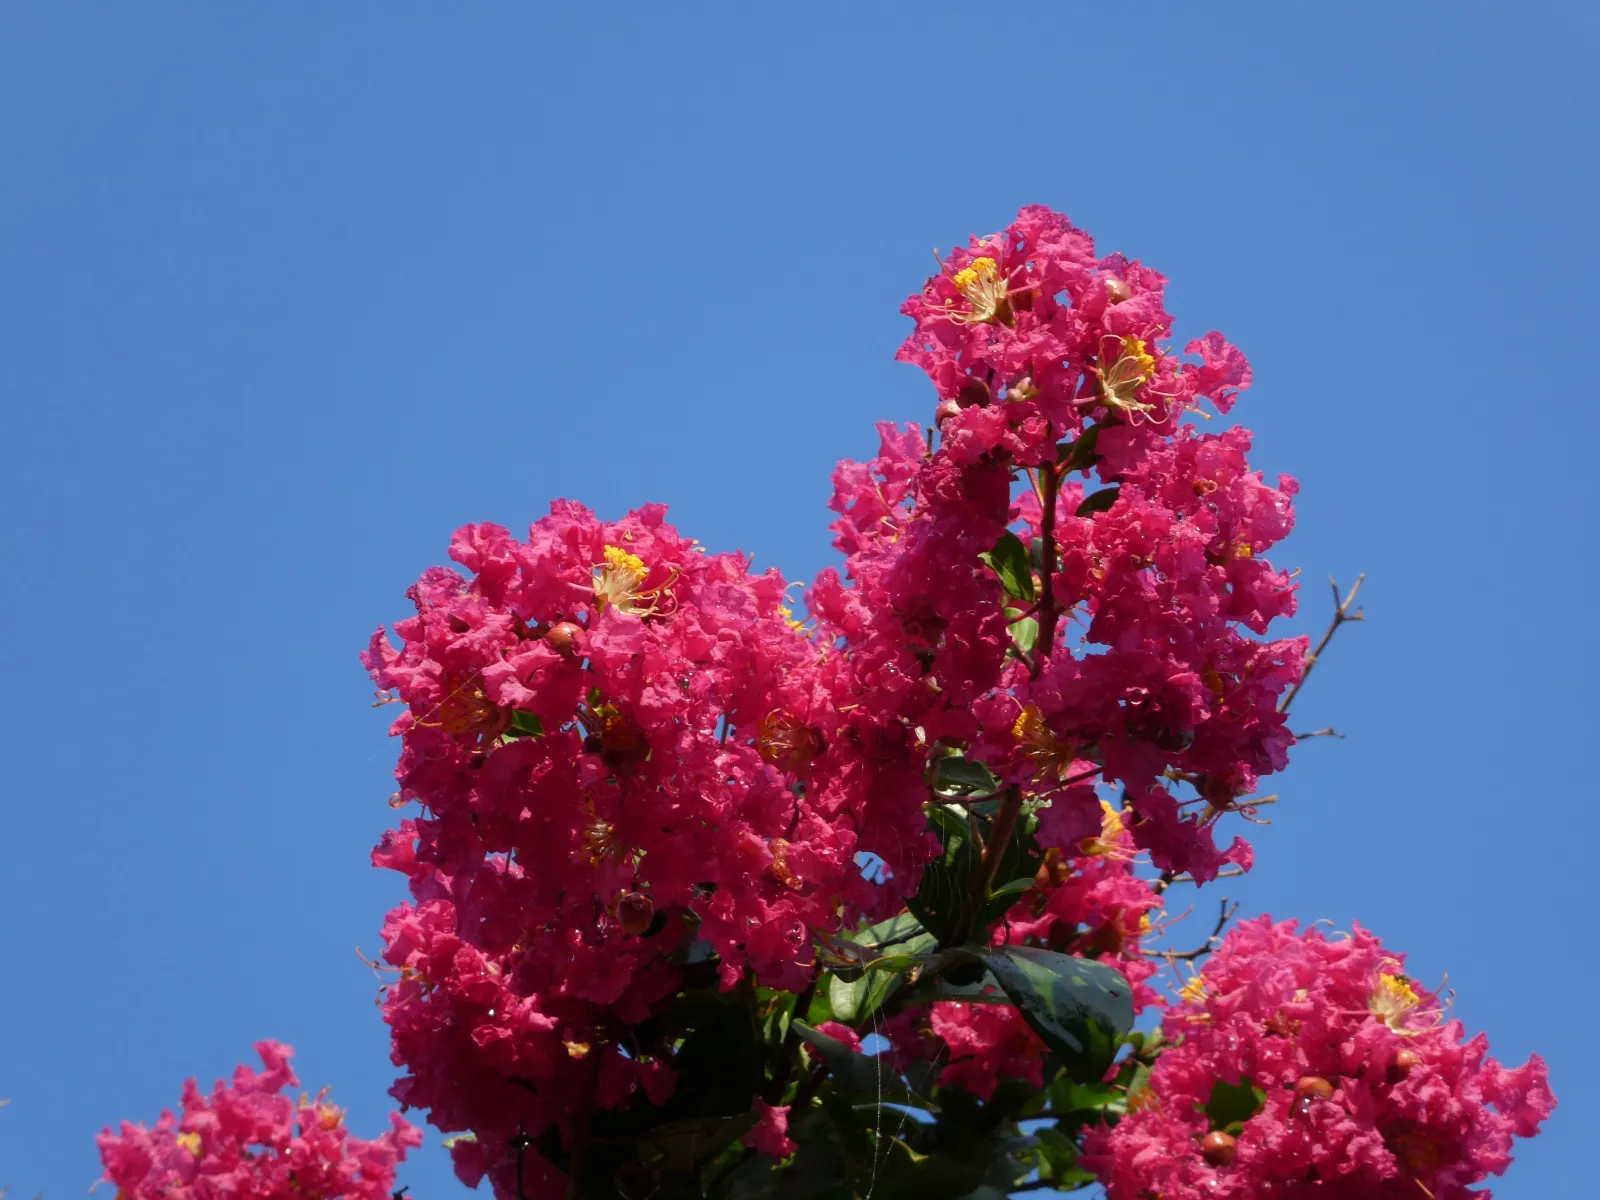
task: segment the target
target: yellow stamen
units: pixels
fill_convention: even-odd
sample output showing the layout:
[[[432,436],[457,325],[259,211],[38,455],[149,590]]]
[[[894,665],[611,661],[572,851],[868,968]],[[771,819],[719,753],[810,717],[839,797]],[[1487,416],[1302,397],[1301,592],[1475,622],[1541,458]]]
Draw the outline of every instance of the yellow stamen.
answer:
[[[1065,779],[1077,755],[1078,745],[1075,740],[1061,738],[1056,735],[1037,706],[1029,704],[1024,707],[1013,725],[1012,732],[1024,755],[1037,764],[1036,777],[1052,771],[1058,779]]]
[[[618,611],[646,617],[656,611],[656,602],[663,588],[645,592],[642,587],[649,571],[643,560],[638,556],[619,547],[607,544],[604,548],[604,562],[596,566],[593,588],[597,604],[600,609],[615,607]]]
[[[637,556],[619,547],[608,545],[604,547],[604,556],[608,564],[615,569],[625,569],[642,577],[646,572],[643,560]]]
[[[1208,997],[1208,993],[1202,975],[1194,974],[1179,991],[1179,996],[1188,1003],[1199,1005],[1204,1005]]]
[[[198,1133],[188,1132],[178,1134],[175,1138],[176,1143],[188,1151],[197,1158],[202,1157],[201,1138]]]
[[[1115,853],[1119,848],[1119,840],[1124,832],[1124,826],[1118,810],[1114,808],[1106,801],[1102,800],[1102,828],[1100,834],[1083,839],[1080,844],[1080,850],[1083,855],[1092,857]]]
[[[1106,351],[1102,349],[1100,374],[1103,397],[1108,407],[1125,412],[1151,412],[1153,407],[1137,399],[1138,391],[1154,372],[1156,360],[1148,351],[1144,339],[1125,335],[1117,345],[1117,357],[1114,362],[1106,363]]]
[[[1001,273],[995,258],[983,255],[949,277],[959,293],[970,304],[970,311],[965,313],[950,312],[950,316],[965,323],[994,323],[1011,324],[1012,318],[1008,280]]]
[[[1421,998],[1403,975],[1383,973],[1379,975],[1377,986],[1367,1002],[1373,1016],[1396,1032],[1405,1032],[1406,1021],[1421,1002]]]

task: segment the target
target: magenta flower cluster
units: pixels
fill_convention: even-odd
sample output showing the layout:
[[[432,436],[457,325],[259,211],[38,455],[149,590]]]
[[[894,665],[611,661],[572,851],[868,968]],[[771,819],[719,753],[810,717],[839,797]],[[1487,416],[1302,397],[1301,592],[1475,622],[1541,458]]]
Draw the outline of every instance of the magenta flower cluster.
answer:
[[[302,1200],[347,1197],[357,1200],[388,1200],[394,1185],[396,1164],[423,1141],[421,1132],[397,1114],[390,1116],[391,1130],[368,1142],[350,1135],[343,1111],[321,1096],[292,1098],[282,1092],[299,1084],[290,1065],[291,1047],[265,1040],[255,1046],[265,1069],[259,1073],[241,1064],[229,1085],[219,1081],[207,1097],[192,1078],[184,1084],[180,1116],[166,1110],[152,1128],[123,1121],[119,1133],[108,1130],[97,1138],[107,1180],[116,1186],[119,1200]]]
[[[1243,355],[1214,331],[1174,351],[1161,274],[1095,246],[1060,213],[1030,206],[1005,230],[954,251],[902,310],[915,324],[898,357],[925,370],[939,397],[931,428],[880,424],[877,456],[835,470],[832,534],[843,559],[803,590],[740,553],[710,554],[649,505],[611,523],[564,499],[520,537],[495,524],[467,526],[408,593],[416,613],[374,636],[364,658],[401,742],[394,807],[420,806],[383,837],[372,862],[405,875],[412,898],[387,916],[381,965],[399,1101],[451,1135],[458,1174],[506,1198],[562,1194],[568,1183],[547,1148],[581,1146],[589,1114],[671,1102],[678,1084],[673,1036],[642,1033],[695,980],[799,994],[808,1002],[840,943],[903,910],[942,849],[929,815],[975,779],[1026,815],[1041,858],[1028,879],[987,881],[1016,897],[1005,917],[973,938],[1098,960],[1122,971],[1138,1009],[1165,1005],[1151,948],[1167,886],[1250,868],[1254,851],[1238,831],[1262,777],[1284,768],[1293,741],[1282,700],[1305,672],[1306,639],[1269,637],[1272,621],[1295,612],[1296,584],[1266,556],[1292,528],[1296,481],[1251,470],[1247,429],[1202,430],[1188,417],[1229,411],[1252,377]],[[1552,1103],[1540,1063],[1503,1071],[1365,931],[1341,941],[1262,921],[1239,928],[1164,1017],[1167,1045],[1120,1115],[1089,1131],[1085,1159],[1114,1197],[1417,1194],[1447,1197],[1506,1164],[1510,1135],[1530,1135]],[[283,1055],[263,1042],[270,1071],[156,1126],[101,1138],[108,1176],[132,1197],[191,1187],[221,1171],[243,1172],[231,1195],[280,1195],[245,1178],[291,1156],[302,1196],[378,1195],[412,1134],[403,1122],[377,1143],[357,1143],[311,1107],[268,1099],[289,1077]],[[988,1100],[1004,1078],[1043,1084],[1050,1051],[1016,1007],[941,1000],[903,1007],[880,1026],[896,1068],[935,1064],[939,1083]],[[796,1151],[782,1073],[743,1141],[771,1159]],[[1260,1100],[1220,1124],[1207,1116],[1216,1087]],[[863,1028],[832,1020],[820,1032],[858,1048]],[[253,1138],[280,1157],[240,1154]]]

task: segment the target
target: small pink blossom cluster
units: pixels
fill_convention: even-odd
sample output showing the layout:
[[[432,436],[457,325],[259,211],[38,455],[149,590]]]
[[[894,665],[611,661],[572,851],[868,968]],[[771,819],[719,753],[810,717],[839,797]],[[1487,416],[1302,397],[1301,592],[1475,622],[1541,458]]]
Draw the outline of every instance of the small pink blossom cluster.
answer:
[[[255,1045],[265,1069],[259,1073],[244,1065],[236,1068],[231,1086],[218,1082],[208,1098],[191,1078],[184,1084],[181,1117],[165,1110],[153,1129],[123,1121],[119,1132],[104,1131],[97,1139],[106,1179],[117,1187],[118,1200],[331,1200],[346,1196],[360,1200],[389,1200],[397,1163],[422,1142],[421,1132],[395,1113],[390,1116],[391,1130],[368,1142],[352,1136],[344,1123],[344,1111],[327,1102],[325,1094],[293,1100],[282,1091],[299,1084],[290,1066],[291,1047],[267,1040]]]
[[[1488,1056],[1485,1036],[1465,1040],[1461,1022],[1445,1018],[1441,998],[1404,973],[1404,959],[1358,926],[1349,937],[1331,937],[1265,916],[1235,928],[1164,1018],[1166,1041],[1146,1089],[1129,1096],[1128,1113],[1116,1127],[1091,1130],[1083,1162],[1100,1176],[1112,1200],[1300,1197],[1461,1200],[1486,1194],[1469,1188],[1509,1164],[1512,1138],[1532,1136],[1555,1105],[1541,1058],[1508,1070]]]

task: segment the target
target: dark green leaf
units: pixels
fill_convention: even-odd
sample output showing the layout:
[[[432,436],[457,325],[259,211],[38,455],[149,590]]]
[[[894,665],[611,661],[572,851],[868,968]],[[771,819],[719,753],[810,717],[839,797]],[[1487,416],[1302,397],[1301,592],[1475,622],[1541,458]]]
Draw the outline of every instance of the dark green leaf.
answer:
[[[1008,946],[976,951],[1032,1028],[1061,1056],[1074,1080],[1098,1081],[1108,1068],[1122,1037],[1130,1030],[1133,1019],[1131,989],[1122,974],[1107,964],[1031,947]]]
[[[1120,485],[1113,485],[1090,494],[1080,503],[1074,515],[1081,516],[1087,516],[1109,510],[1116,502],[1120,493]]]
[[[872,1190],[873,1200],[956,1200],[970,1193],[984,1181],[981,1166],[943,1155],[922,1155],[897,1138],[887,1138],[877,1180]]]
[[[1031,603],[1034,598],[1034,582],[1027,550],[1016,534],[1006,530],[1001,536],[992,550],[979,555],[980,559],[994,571],[1007,594]]]
[[[1034,876],[1028,876],[1015,879],[991,890],[991,896],[995,897],[1020,894],[1032,888],[1036,881]]]
[[[998,790],[998,780],[983,762],[956,755],[932,760],[933,788],[941,793],[963,795],[979,793],[988,794]]]
[[[667,1174],[688,1174],[710,1160],[755,1126],[758,1117],[753,1112],[735,1116],[698,1118],[670,1122],[653,1128],[640,1141],[641,1157],[658,1164]]]
[[[1204,1109],[1213,1130],[1219,1130],[1237,1122],[1247,1121],[1261,1110],[1265,1100],[1265,1092],[1254,1085],[1253,1080],[1243,1076],[1238,1084],[1229,1084],[1220,1080],[1214,1083],[1210,1097]]]
[[[964,812],[953,806],[939,804],[929,805],[926,811],[930,821],[942,835],[942,839],[948,847],[954,841],[970,839],[972,835],[968,817]]]
[[[540,737],[544,736],[545,732],[541,719],[535,713],[518,710],[513,712],[510,729],[507,736],[520,737],[525,736]]]
[[[1057,449],[1058,459],[1066,472],[1079,471],[1087,471],[1101,460],[1096,449],[1098,438],[1105,425],[1101,423],[1091,427],[1082,434],[1076,441],[1059,443]]]

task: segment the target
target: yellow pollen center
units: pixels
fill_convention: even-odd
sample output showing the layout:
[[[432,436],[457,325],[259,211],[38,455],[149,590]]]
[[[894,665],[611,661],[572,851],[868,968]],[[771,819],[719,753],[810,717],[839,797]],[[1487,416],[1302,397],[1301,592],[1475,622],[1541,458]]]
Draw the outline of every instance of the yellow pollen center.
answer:
[[[1207,992],[1202,975],[1196,974],[1188,980],[1180,990],[1179,994],[1182,999],[1191,1004],[1203,1005],[1207,998]]]
[[[188,1151],[198,1159],[202,1154],[200,1134],[192,1132],[178,1134],[175,1138],[176,1143]]]
[[[1375,1018],[1397,1032],[1406,1032],[1404,1026],[1408,1017],[1421,1003],[1420,996],[1403,975],[1382,973],[1368,1003],[1369,1010]]]
[[[994,278],[997,272],[997,265],[992,258],[984,256],[975,260],[967,267],[956,273],[953,277],[954,285],[966,295],[979,284],[980,280],[989,280]]]
[[[1107,364],[1108,353],[1102,349],[1101,379],[1102,391],[1106,404],[1111,408],[1127,412],[1149,412],[1153,407],[1137,399],[1137,393],[1146,380],[1155,372],[1156,360],[1148,351],[1146,343],[1143,339],[1124,335],[1116,345],[1117,358]]]
[[[607,563],[613,569],[629,571],[642,577],[646,572],[643,560],[637,556],[619,547],[608,545],[604,547],[604,556]]]

